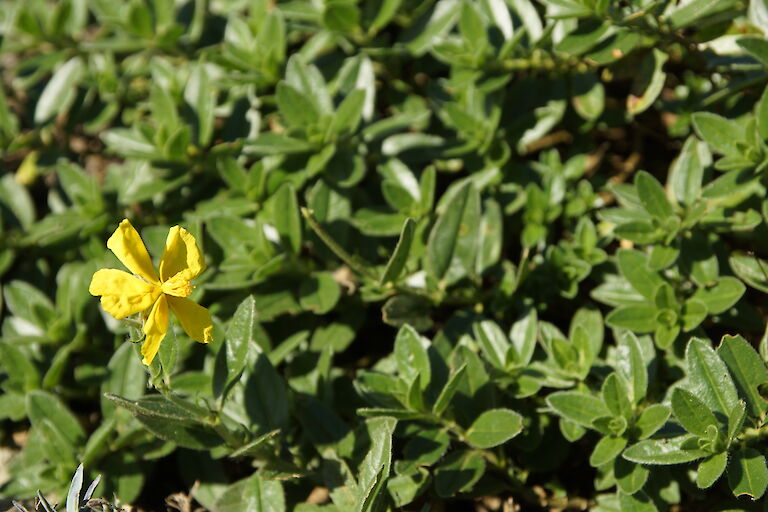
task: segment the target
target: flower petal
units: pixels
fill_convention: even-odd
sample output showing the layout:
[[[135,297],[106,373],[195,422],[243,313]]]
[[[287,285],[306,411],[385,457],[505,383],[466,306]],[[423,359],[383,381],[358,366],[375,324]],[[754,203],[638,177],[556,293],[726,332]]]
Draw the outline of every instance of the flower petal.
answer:
[[[204,259],[197,245],[194,237],[186,230],[178,226],[174,226],[169,231],[166,241],[165,250],[160,263],[160,274],[162,281],[166,281],[178,274],[178,279],[190,280],[200,274],[205,268]]]
[[[159,348],[161,342],[165,336],[168,329],[169,313],[167,300],[165,295],[161,295],[153,307],[144,325],[143,330],[146,336],[141,349],[144,364],[149,366],[154,358]]]
[[[147,280],[154,283],[158,282],[158,279],[145,246],[138,233],[128,219],[124,219],[107,242],[107,246],[132,273],[142,277]]]
[[[212,332],[212,323],[211,316],[206,308],[188,299],[166,295],[167,300],[185,332],[194,340],[203,343],[208,343],[213,341]]]
[[[89,288],[91,294],[97,296],[101,295],[102,308],[115,318],[119,319],[145,310],[151,307],[161,293],[160,287],[146,282],[124,271],[115,269],[102,269],[94,273]]]

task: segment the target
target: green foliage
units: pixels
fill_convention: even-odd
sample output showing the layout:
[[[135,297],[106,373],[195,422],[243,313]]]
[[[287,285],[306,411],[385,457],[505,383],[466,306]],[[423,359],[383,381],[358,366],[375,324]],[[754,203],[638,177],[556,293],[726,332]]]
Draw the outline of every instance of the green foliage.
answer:
[[[186,489],[203,508],[218,511],[333,511],[438,510],[492,495],[531,511],[585,507],[596,511],[761,510],[768,484],[768,339],[763,302],[768,291],[768,45],[768,5],[762,0],[623,1],[591,0],[325,0],[319,1],[7,0],[0,11],[0,316],[0,442],[12,455],[0,494],[18,499],[55,496],[68,512],[88,509],[95,485],[82,495],[83,464],[104,475],[100,494],[153,511],[168,493]],[[214,315],[214,343],[198,346],[173,324],[152,366],[140,363],[141,314],[117,322],[87,290],[96,269],[120,266],[104,244],[118,222],[127,217],[138,227],[153,257],[161,255],[167,228],[180,223],[195,235],[207,263],[192,297]]]
[[[120,510],[106,500],[92,499],[94,492],[97,488],[101,480],[101,475],[97,476],[82,494],[82,489],[84,474],[84,469],[81,463],[72,478],[67,492],[65,508],[66,512],[91,512],[113,510]],[[56,512],[57,505],[52,506],[39,489],[36,494],[37,502],[34,510],[40,509],[46,512]],[[24,505],[13,500],[12,502],[15,508],[20,512],[28,512]]]

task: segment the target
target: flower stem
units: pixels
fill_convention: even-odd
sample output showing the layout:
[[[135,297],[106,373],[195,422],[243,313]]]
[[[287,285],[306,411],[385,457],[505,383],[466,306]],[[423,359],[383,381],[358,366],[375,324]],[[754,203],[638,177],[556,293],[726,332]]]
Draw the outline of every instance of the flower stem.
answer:
[[[322,227],[315,218],[312,211],[305,207],[301,207],[301,213],[317,236],[324,242],[333,253],[353,270],[359,274],[375,281],[379,281],[379,277],[372,272],[351,255],[332,238]]]

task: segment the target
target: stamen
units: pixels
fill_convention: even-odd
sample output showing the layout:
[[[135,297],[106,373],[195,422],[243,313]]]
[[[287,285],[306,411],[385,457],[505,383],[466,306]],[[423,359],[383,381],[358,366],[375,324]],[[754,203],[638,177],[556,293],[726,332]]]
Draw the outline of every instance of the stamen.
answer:
[[[193,292],[194,286],[190,285],[189,281],[185,280],[181,280],[179,281],[167,281],[162,284],[162,289],[163,293],[174,296],[181,297],[187,297]]]

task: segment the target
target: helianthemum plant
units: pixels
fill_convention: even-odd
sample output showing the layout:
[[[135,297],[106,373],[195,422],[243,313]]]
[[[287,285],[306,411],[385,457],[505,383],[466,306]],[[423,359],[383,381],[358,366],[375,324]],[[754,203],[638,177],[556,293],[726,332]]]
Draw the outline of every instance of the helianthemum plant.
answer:
[[[183,228],[174,225],[169,231],[159,267],[159,278],[154,269],[144,243],[128,219],[124,219],[107,242],[107,246],[132,274],[116,269],[100,269],[93,276],[88,290],[92,295],[100,296],[103,309],[117,319],[149,310],[144,319],[143,331],[146,337],[142,346],[143,364],[151,364],[168,329],[169,319],[169,308],[174,312],[185,332],[194,340],[203,343],[212,342],[212,321],[207,309],[187,298],[193,291],[190,281],[200,274],[205,268],[203,257],[193,236]]]

